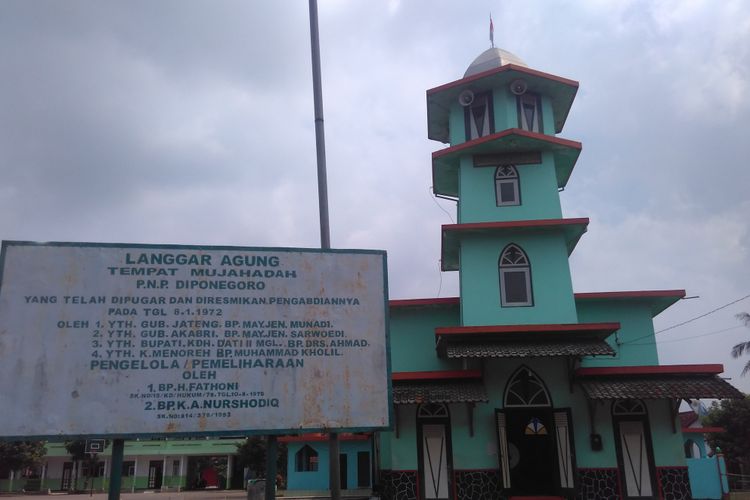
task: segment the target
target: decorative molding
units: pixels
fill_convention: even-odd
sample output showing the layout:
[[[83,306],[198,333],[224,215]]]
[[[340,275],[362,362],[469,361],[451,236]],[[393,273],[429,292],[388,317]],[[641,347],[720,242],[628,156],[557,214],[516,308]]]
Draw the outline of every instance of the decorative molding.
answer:
[[[617,468],[577,468],[576,495],[576,500],[620,500],[621,496],[619,476],[619,472]]]
[[[382,470],[380,473],[380,480],[381,496],[382,500],[418,500],[417,471],[404,471]]]
[[[487,470],[454,470],[455,500],[494,500],[501,497],[502,492],[499,473],[496,469],[491,469]]]
[[[688,467],[683,467],[676,466],[672,467],[656,467],[659,492],[659,497],[665,500],[692,500],[692,494],[688,474]]]

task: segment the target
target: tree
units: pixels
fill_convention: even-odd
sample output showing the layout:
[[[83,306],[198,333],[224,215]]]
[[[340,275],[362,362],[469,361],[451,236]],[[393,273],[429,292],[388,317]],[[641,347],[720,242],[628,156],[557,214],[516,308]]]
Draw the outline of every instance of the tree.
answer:
[[[252,475],[256,478],[262,478],[266,477],[266,439],[263,437],[253,436],[248,438],[242,443],[237,445],[237,459],[242,466],[248,468]],[[278,443],[277,470],[277,474],[283,478],[286,477],[287,447],[284,443]]]
[[[70,490],[77,490],[78,482],[82,464],[85,464],[88,473],[84,478],[83,491],[88,489],[89,480],[93,481],[93,477],[96,477],[99,461],[95,454],[86,453],[86,440],[76,440],[74,441],[66,441],[65,446],[66,450],[70,455],[74,464],[75,474],[74,479],[71,483]],[[110,440],[105,440],[105,448],[110,445]]]
[[[43,441],[0,441],[0,470],[15,471],[31,467],[37,467],[41,465],[47,450]]]
[[[733,358],[738,358],[746,353],[750,354],[750,341],[746,341],[735,345],[732,349],[731,353]],[[745,312],[735,315],[739,320],[744,323],[745,326],[750,326],[750,313]],[[742,372],[742,376],[745,376],[750,370],[750,361],[748,361],[744,367]]]
[[[708,414],[703,420],[704,426],[724,428],[723,433],[708,434],[708,442],[715,450],[718,446],[724,454],[729,470],[740,473],[744,471],[750,471],[750,395],[742,399],[723,400],[719,403],[713,403],[709,410]]]

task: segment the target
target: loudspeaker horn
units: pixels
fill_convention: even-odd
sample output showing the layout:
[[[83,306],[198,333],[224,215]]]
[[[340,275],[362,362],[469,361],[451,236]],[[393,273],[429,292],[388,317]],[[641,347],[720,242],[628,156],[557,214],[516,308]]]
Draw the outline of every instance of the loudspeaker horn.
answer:
[[[510,89],[512,93],[516,95],[520,95],[524,94],[527,90],[527,84],[525,80],[521,79],[517,79],[512,81],[510,85]]]
[[[474,92],[468,89],[464,89],[458,96],[458,101],[461,105],[465,107],[471,105],[474,100]]]

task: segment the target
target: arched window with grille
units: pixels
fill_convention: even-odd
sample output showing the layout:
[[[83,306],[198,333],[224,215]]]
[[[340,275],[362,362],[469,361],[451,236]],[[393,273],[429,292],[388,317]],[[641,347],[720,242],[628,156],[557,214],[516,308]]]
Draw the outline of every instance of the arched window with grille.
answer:
[[[512,375],[508,383],[505,391],[504,402],[504,407],[551,407],[552,403],[548,392],[543,382],[532,370],[525,366],[522,366]]]
[[[518,245],[511,243],[505,247],[500,256],[498,265],[501,297],[501,306],[507,307],[528,306],[533,306],[533,299],[531,277],[531,269],[529,260],[526,254]]]
[[[310,446],[306,444],[295,454],[295,470],[298,472],[312,472],[318,470],[318,452]]]
[[[507,206],[520,205],[520,183],[517,168],[513,165],[499,165],[495,172],[495,182],[496,206]]]

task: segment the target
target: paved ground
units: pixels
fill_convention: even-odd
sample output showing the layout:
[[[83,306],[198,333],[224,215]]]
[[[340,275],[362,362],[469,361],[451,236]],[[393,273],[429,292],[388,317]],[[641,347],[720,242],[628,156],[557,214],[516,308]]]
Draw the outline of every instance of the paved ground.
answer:
[[[122,492],[120,496],[120,500],[218,500],[243,499],[247,498],[246,492],[239,490],[222,490],[220,491],[197,491],[177,492],[173,491],[157,492],[142,492],[130,493]],[[79,494],[53,493],[49,495],[38,493],[28,493],[24,495],[14,494],[0,494],[0,499],[5,500],[40,500],[44,499],[53,500],[107,500],[108,496],[104,493],[94,493],[92,497],[88,494]]]
[[[247,496],[246,492],[239,490],[222,490],[220,491],[197,491],[177,492],[173,491],[157,492],[142,492],[130,493],[122,492],[120,496],[120,500],[204,500],[245,499]],[[94,493],[91,497],[88,493],[82,494],[53,493],[49,495],[35,492],[21,495],[17,494],[0,494],[1,500],[19,500],[23,499],[28,500],[41,500],[45,498],[49,500],[107,500],[107,494],[103,493]]]
[[[119,500],[242,500],[247,499],[247,493],[240,490],[219,490],[217,491],[195,491],[177,492],[173,491],[155,492],[150,491],[133,493],[122,492]],[[108,496],[104,493],[84,494],[53,493],[49,495],[35,492],[22,495],[16,494],[0,493],[0,500],[107,500]],[[287,500],[296,499],[315,500],[329,497],[300,497],[278,496]],[[367,497],[342,496],[348,500],[367,498]]]

